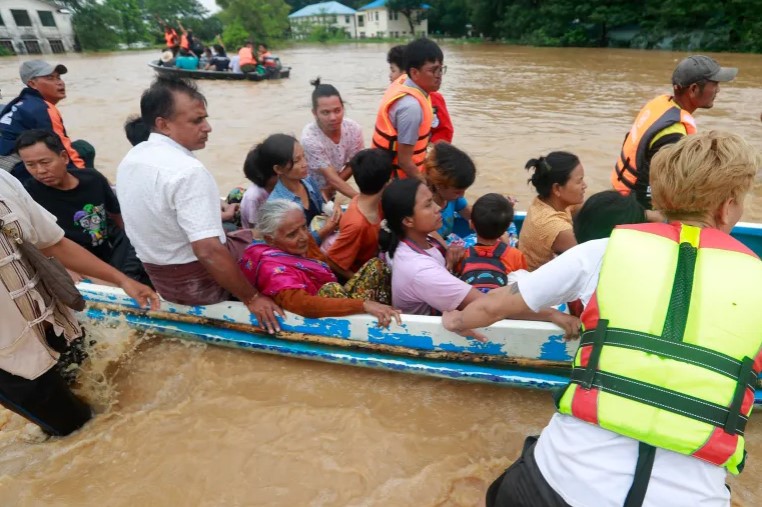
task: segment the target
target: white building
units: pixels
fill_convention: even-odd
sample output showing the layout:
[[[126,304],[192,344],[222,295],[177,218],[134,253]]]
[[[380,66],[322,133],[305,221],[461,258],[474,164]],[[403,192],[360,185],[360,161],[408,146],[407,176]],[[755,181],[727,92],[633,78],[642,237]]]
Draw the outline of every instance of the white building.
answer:
[[[0,47],[13,54],[28,54],[61,53],[74,51],[75,43],[75,36],[71,21],[71,13],[52,2],[41,0],[1,0],[0,5]]]
[[[356,15],[355,10],[336,1],[329,1],[306,6],[288,16],[293,38],[300,39],[306,38],[316,26],[324,26],[340,32],[343,31],[348,37],[357,38]]]
[[[386,5],[388,0],[376,0],[358,9],[357,14],[357,38],[392,38],[428,35],[428,23],[425,18],[414,25],[414,33],[411,33],[410,25],[406,16],[399,12],[389,10]],[[421,4],[421,11],[425,10],[428,6]],[[413,17],[415,22],[416,18],[415,13]]]

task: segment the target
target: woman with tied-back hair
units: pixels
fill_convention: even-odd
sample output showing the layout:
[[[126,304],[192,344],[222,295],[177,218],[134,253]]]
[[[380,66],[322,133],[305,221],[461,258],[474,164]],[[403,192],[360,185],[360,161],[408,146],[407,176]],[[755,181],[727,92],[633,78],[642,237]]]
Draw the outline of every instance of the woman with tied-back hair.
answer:
[[[340,93],[333,85],[322,83],[319,77],[309,83],[314,87],[311,98],[314,120],[304,127],[301,138],[311,178],[317,183],[326,200],[332,200],[337,191],[349,198],[356,196],[358,192],[346,182],[353,175],[349,162],[364,146],[362,128],[357,122],[345,117],[345,107]]]
[[[273,134],[257,147],[260,170],[264,172],[271,168],[278,177],[278,181],[270,194],[269,199],[284,199],[301,204],[308,228],[314,217],[321,214],[325,203],[316,183],[309,176],[303,149],[298,141],[292,136],[284,134]],[[313,236],[319,246],[335,231],[338,225],[341,214],[341,207],[336,205],[331,215],[321,228],[313,232]]]
[[[240,262],[240,267],[248,281],[263,294],[271,297],[286,310],[311,318],[339,316],[368,313],[378,318],[379,326],[387,327],[393,319],[400,323],[399,310],[374,301],[378,296],[378,288],[384,285],[385,272],[377,268],[381,261],[367,263],[342,287],[326,262],[326,258],[308,231],[303,211],[299,204],[289,200],[275,199],[262,204],[258,214],[258,233],[265,241],[256,240],[247,248]]]
[[[569,208],[583,203],[586,186],[584,179],[584,169],[578,157],[570,152],[556,151],[536,159],[529,160],[524,168],[534,171],[530,181],[537,191],[537,195],[528,209],[526,218],[522,227],[519,248],[524,253],[530,272],[577,244],[573,231],[572,219]]]
[[[434,202],[431,190],[419,179],[409,178],[390,182],[382,196],[382,209],[386,219],[379,236],[379,244],[392,268],[392,305],[405,313],[424,315],[437,315],[445,311],[464,308],[486,295],[482,292],[456,277],[451,272],[462,258],[464,251],[462,247],[451,245],[447,251],[431,236],[441,225],[440,207]],[[535,313],[530,311],[517,318],[552,321],[564,329],[568,335],[579,322],[576,318],[551,309]],[[480,335],[474,334],[474,338],[481,339]]]

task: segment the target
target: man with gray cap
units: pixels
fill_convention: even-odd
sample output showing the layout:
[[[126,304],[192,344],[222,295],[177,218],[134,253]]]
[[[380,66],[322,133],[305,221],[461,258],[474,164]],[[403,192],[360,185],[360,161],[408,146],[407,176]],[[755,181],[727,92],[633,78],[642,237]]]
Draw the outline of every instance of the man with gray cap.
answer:
[[[60,138],[69,156],[71,168],[85,168],[86,164],[81,155],[73,146],[66,132],[61,115],[55,104],[66,97],[66,90],[61,75],[67,73],[67,68],[60,64],[54,66],[42,60],[30,60],[22,63],[20,67],[20,78],[26,86],[17,97],[5,106],[0,114],[0,157],[13,154],[16,139],[22,132],[33,129],[41,129],[53,132]],[[11,172],[22,182],[31,177],[21,163],[15,166]]]
[[[719,83],[731,81],[737,75],[738,69],[722,67],[711,57],[700,55],[695,55],[686,58],[679,62],[672,75],[673,95],[660,95],[645,105],[638,115],[631,129],[626,136],[618,159],[611,175],[612,186],[623,195],[628,195],[633,191],[638,201],[649,211],[651,208],[651,196],[649,180],[651,159],[656,152],[664,146],[675,143],[685,136],[695,133],[697,129],[692,113],[697,109],[708,109],[713,107],[715,98],[720,88]]]

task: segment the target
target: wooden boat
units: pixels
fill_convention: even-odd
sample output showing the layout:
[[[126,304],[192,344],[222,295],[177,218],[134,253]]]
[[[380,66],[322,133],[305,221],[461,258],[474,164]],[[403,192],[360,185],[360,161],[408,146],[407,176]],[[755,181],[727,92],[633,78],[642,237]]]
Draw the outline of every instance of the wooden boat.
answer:
[[[82,283],[78,286],[89,305],[81,315],[85,321],[116,324],[123,322],[138,329],[212,344],[300,358],[446,378],[543,389],[562,387],[567,383],[570,362],[577,348],[577,341],[564,342],[560,329],[550,323],[512,320],[501,321],[482,330],[490,341],[483,343],[445,331],[439,317],[404,315],[402,325],[393,324],[387,329],[377,328],[375,319],[368,314],[339,318],[309,319],[290,313],[282,324],[282,332],[272,337],[259,328],[255,319],[241,303],[232,302],[192,307],[163,302],[159,311],[145,311],[138,308],[134,301],[117,288]],[[762,224],[739,224],[733,232],[735,236],[748,245],[758,254],[762,253]],[[758,391],[756,402],[762,404],[762,391]]]
[[[270,79],[280,79],[289,78],[291,67],[282,67],[276,75],[268,77],[254,73],[245,74],[241,73],[213,71],[209,70],[189,70],[172,67],[166,67],[159,65],[159,60],[147,64],[156,71],[159,76],[170,76],[197,79],[215,80],[260,81]]]

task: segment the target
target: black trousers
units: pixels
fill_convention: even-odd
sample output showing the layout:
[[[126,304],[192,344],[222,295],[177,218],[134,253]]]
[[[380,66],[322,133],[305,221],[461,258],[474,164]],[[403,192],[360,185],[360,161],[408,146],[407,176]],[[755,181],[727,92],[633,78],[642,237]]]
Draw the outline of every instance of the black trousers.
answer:
[[[33,380],[17,376],[0,369],[0,404],[41,427],[46,433],[56,436],[65,436],[82,427],[93,416],[90,407],[83,401],[74,395],[61,375],[58,368],[54,367]],[[52,332],[47,337],[49,345],[61,353],[67,349],[65,339],[55,336]],[[75,357],[81,359],[82,355],[69,352],[67,358]]]
[[[536,463],[534,456],[534,448],[538,437],[530,436],[525,441],[521,456],[499,477],[495,480],[489,488],[486,495],[486,507],[570,507],[551,487],[543,477]]]

